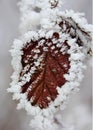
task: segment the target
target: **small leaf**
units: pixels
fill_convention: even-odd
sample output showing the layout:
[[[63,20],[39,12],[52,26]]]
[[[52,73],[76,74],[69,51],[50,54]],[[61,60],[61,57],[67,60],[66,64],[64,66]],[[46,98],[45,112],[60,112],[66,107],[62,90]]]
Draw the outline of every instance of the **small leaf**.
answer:
[[[20,82],[23,78],[24,76],[25,80],[27,79],[30,74],[30,78],[28,82],[27,80],[26,82],[22,87],[22,93],[27,93],[27,100],[30,101],[33,106],[37,105],[38,106],[43,109],[43,108],[47,108],[50,102],[53,101],[54,101],[58,94],[57,89],[57,87],[62,87],[66,82],[65,77],[64,79],[64,74],[68,73],[68,71],[70,67],[69,54],[67,54],[69,47],[66,39],[64,42],[60,42],[58,41],[59,37],[59,34],[55,32],[53,35],[53,37],[51,39],[41,38],[37,41],[31,41],[30,43],[26,43],[22,50],[23,52],[21,63],[23,68],[20,74]],[[56,42],[56,44],[53,43],[53,38]],[[62,51],[63,48],[63,53]]]

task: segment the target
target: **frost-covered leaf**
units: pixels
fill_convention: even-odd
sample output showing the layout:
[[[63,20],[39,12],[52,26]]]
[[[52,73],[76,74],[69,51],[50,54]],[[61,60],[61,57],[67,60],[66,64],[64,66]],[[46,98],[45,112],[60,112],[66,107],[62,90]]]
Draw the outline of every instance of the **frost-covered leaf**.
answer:
[[[59,39],[59,34],[55,32],[51,38],[46,39],[45,37],[41,38],[37,41],[31,41],[30,43],[26,43],[22,50],[23,52],[21,63],[22,63],[22,70],[20,76],[20,81],[22,81],[24,77],[25,79],[28,78],[29,78],[29,82],[28,79],[25,84],[21,86],[22,88],[22,93],[27,93],[27,100],[31,101],[32,106],[33,105],[37,105],[41,108],[45,108],[48,107],[49,103],[52,101],[54,101],[58,94],[57,89],[57,87],[61,87],[65,84],[66,80],[64,77],[64,74],[67,74],[70,67],[69,54],[67,54],[67,52],[69,48],[68,44],[66,40],[63,41],[65,42],[60,42]],[[30,74],[30,78],[29,76]],[[56,42],[53,42],[54,41]]]

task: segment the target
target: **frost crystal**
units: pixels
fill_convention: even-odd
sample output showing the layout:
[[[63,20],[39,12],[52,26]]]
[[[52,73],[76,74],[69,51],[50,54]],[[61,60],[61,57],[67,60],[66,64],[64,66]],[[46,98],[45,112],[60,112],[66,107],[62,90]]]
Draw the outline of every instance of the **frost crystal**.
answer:
[[[86,68],[85,61],[91,51],[92,53],[92,47],[93,26],[88,24],[82,13],[76,13],[72,10],[68,11],[61,11],[60,8],[62,4],[61,0],[21,0],[19,3],[21,14],[21,19],[20,30],[22,35],[19,39],[15,39],[11,50],[12,60],[12,64],[14,71],[12,77],[12,81],[11,86],[7,91],[13,93],[13,99],[19,100],[19,104],[18,104],[17,108],[20,109],[24,108],[33,118],[31,121],[31,127],[37,130],[57,130],[58,126],[55,122],[54,118],[54,114],[60,109],[64,109],[67,100],[69,96],[72,92],[78,91],[78,87],[83,78],[83,70]]]

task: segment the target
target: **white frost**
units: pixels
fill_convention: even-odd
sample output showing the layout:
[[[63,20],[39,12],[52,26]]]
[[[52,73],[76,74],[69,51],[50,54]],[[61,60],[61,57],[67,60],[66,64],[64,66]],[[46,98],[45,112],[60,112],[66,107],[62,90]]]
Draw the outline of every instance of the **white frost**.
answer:
[[[30,115],[34,117],[32,118],[30,126],[36,130],[54,130],[58,129],[58,125],[54,122],[54,114],[60,109],[64,109],[66,102],[67,101],[70,94],[79,90],[78,87],[83,78],[83,71],[86,67],[84,63],[84,62],[86,58],[86,54],[89,50],[93,44],[93,26],[87,24],[87,20],[84,18],[84,14],[79,13],[75,13],[75,12],[71,10],[69,11],[60,11],[60,7],[63,1],[59,0],[58,8],[50,9],[51,5],[48,1],[49,0],[21,0],[19,3],[21,14],[21,22],[20,26],[21,34],[25,34],[19,39],[15,39],[11,50],[12,60],[12,64],[14,71],[13,75],[11,77],[12,79],[11,88],[8,89],[8,92],[12,92],[13,94],[13,99],[19,100],[19,105],[18,103],[17,109],[21,109],[24,108],[27,112]],[[63,55],[66,51],[66,47],[62,46],[57,42],[62,42],[62,43],[66,40],[67,40],[70,47],[70,48],[67,53],[70,54],[70,66],[69,73],[64,75],[67,81],[61,88],[57,87],[58,92],[59,94],[55,100],[54,102],[50,102],[49,107],[45,109],[41,109],[37,106],[32,106],[30,101],[27,101],[27,93],[23,94],[20,93],[21,89],[21,86],[30,80],[31,74],[33,74],[38,66],[39,66],[41,61],[42,61],[43,56],[39,57],[38,54],[40,53],[40,49],[34,50],[35,55],[34,55],[33,59],[36,60],[33,67],[31,67],[30,73],[28,73],[22,77],[22,82],[18,82],[19,80],[19,75],[21,71],[22,67],[21,62],[22,49],[24,45],[28,42],[28,44],[31,40],[35,41],[39,39],[39,38],[46,37],[46,39],[51,38],[54,32],[58,32],[59,34],[59,39],[54,39],[49,43],[45,43],[50,47],[53,41],[53,45],[54,44],[51,48],[52,49],[56,49],[55,45],[60,48],[61,47],[60,51]],[[65,20],[71,24],[76,30],[76,32],[72,29],[71,28],[71,32],[74,36],[76,34],[75,33],[82,39],[83,47],[79,47],[76,43],[76,39],[71,39],[69,35],[69,34],[61,32],[59,27],[57,24],[61,22],[63,20]],[[38,46],[43,46],[43,45],[45,41],[43,40],[38,43]],[[63,27],[65,32],[66,27],[65,24]],[[44,51],[48,51],[48,50],[45,46]],[[24,71],[24,73],[28,67],[29,69],[29,66],[26,67]],[[50,0],[50,2],[54,3],[54,0]],[[57,49],[54,53],[58,53]],[[73,130],[73,128],[69,128],[69,130]],[[76,28],[78,24],[79,28]],[[86,33],[82,33],[82,31],[84,32]],[[30,88],[31,90],[31,85]]]

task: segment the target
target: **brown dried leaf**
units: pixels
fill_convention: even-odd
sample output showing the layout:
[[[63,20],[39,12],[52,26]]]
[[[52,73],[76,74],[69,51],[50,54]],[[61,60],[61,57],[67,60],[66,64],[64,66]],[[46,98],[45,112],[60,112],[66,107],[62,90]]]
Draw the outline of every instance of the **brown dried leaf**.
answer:
[[[22,93],[26,93],[27,91],[27,98],[30,102],[31,99],[31,103],[33,106],[37,105],[41,108],[47,108],[50,102],[53,101],[54,101],[58,94],[57,89],[58,86],[61,87],[66,83],[66,81],[64,77],[64,74],[68,73],[69,67],[70,69],[69,54],[67,54],[67,49],[68,51],[69,47],[67,43],[67,41],[65,41],[62,43],[60,43],[61,45],[66,47],[66,51],[63,55],[60,51],[61,47],[55,47],[53,50],[52,46],[53,48],[54,46],[52,42],[52,39],[50,39],[42,38],[37,41],[32,41],[24,46],[22,52],[23,50],[22,60],[21,60],[23,68],[21,74],[20,72],[20,77],[22,77],[26,74],[28,74],[31,69],[34,65],[35,61],[36,60],[42,55],[43,55],[42,62],[41,60],[40,65],[36,66],[36,70],[35,71],[32,75],[29,82],[26,82],[22,87]],[[38,58],[36,59],[32,58],[36,55],[37,52],[32,50],[37,50],[37,48],[41,51],[37,54],[38,56]],[[53,37],[54,38],[58,39],[59,38],[59,34],[54,32]],[[43,40],[46,42],[43,45],[38,47],[38,43]],[[29,66],[24,73],[24,69],[27,66]],[[47,47],[47,51],[44,51],[44,47]],[[49,47],[47,43],[51,43],[51,45]],[[31,58],[28,58],[29,57]],[[20,79],[21,81],[21,78]]]

